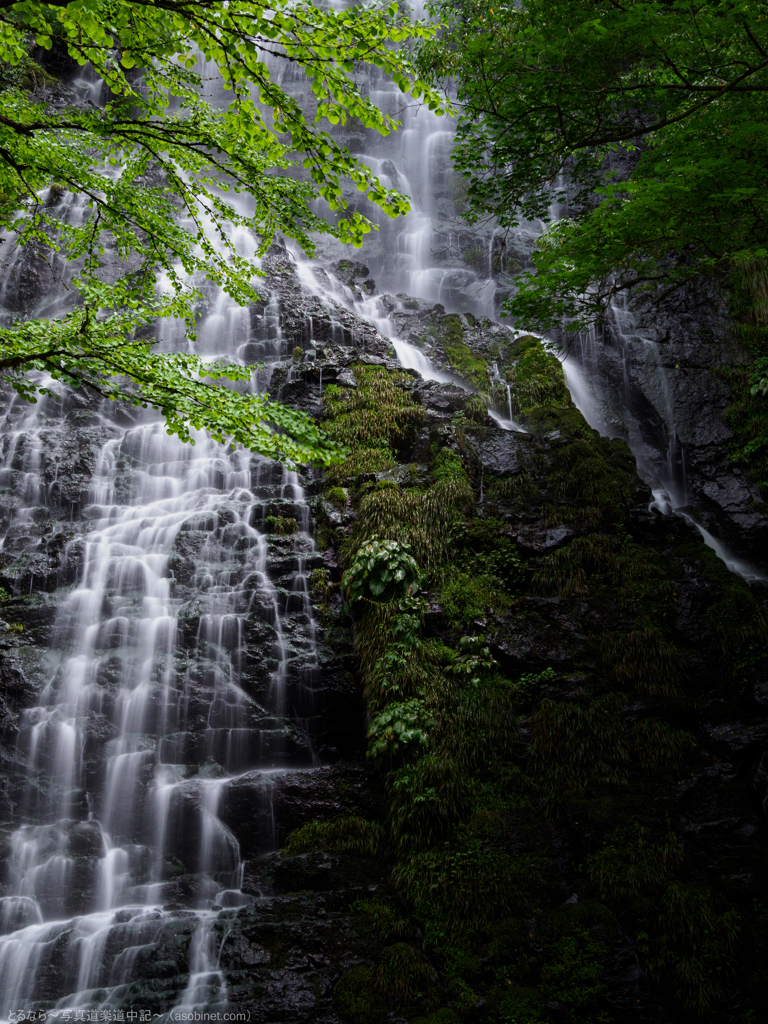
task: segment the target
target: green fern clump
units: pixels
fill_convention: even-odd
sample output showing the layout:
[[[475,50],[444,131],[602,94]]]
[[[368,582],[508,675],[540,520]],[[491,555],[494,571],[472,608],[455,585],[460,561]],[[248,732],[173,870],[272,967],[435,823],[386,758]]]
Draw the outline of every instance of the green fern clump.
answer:
[[[294,534],[300,529],[297,520],[291,517],[285,517],[281,515],[268,515],[264,521],[264,525],[267,532],[280,536],[286,536]]]
[[[456,569],[447,577],[440,594],[440,603],[445,614],[452,622],[467,626],[491,613],[504,612],[511,604],[511,600],[505,589],[504,581],[490,570],[483,571],[467,572]]]
[[[604,671],[609,674],[618,686],[654,695],[671,696],[679,692],[682,669],[679,649],[662,635],[658,628],[647,626],[640,629],[603,633],[600,638],[600,653]]]
[[[401,851],[427,848],[445,839],[452,826],[468,813],[470,806],[470,781],[458,762],[445,753],[430,752],[412,764],[406,765],[391,774],[389,782],[389,810],[390,826],[395,844]]]
[[[540,489],[526,470],[522,470],[511,477],[504,477],[490,483],[486,491],[486,496],[488,500],[496,502],[528,502],[540,495]]]
[[[406,938],[411,930],[408,920],[402,916],[391,900],[378,896],[370,898],[359,899],[352,905],[352,909],[366,918],[372,929],[382,942],[388,943]]]
[[[462,420],[467,420],[472,424],[486,425],[489,421],[488,410],[488,406],[484,398],[479,394],[475,394],[470,396],[464,404],[460,413]]]
[[[637,723],[632,740],[633,752],[642,767],[651,770],[678,770],[684,761],[696,748],[696,741],[690,733],[673,727],[668,723],[655,718],[647,718]]]
[[[351,540],[342,547],[342,555],[349,560],[368,537],[375,535],[382,539],[395,540],[408,543],[415,558],[421,567],[430,573],[445,565],[453,527],[462,510],[471,507],[474,496],[466,480],[441,480],[424,492],[388,488],[370,493],[361,501],[358,514]]]
[[[350,452],[344,461],[329,467],[328,476],[332,482],[339,482],[365,475],[386,472],[396,465],[395,452],[410,440],[427,416],[424,408],[416,403],[405,386],[410,378],[401,371],[390,371],[383,367],[358,364],[352,368],[357,384],[356,388],[345,388],[330,384],[324,390],[325,421],[324,426],[328,434],[349,448]]]
[[[341,462],[328,467],[327,472],[328,479],[334,482],[353,481],[362,476],[368,476],[389,471],[395,468],[397,463],[391,448],[385,444],[380,446],[356,448]]]
[[[395,449],[412,438],[415,429],[425,421],[426,413],[423,407],[417,404],[404,385],[411,379],[401,371],[389,371],[385,367],[357,364],[352,368],[357,384],[356,388],[345,388],[329,384],[324,391],[324,400],[326,419],[324,426],[329,436],[351,447],[389,447]]]
[[[486,836],[466,826],[460,826],[452,842],[417,854],[396,866],[392,877],[420,916],[444,921],[448,927],[470,932],[502,918],[531,909],[543,887],[548,868],[546,859],[531,853],[511,854],[489,844]]]
[[[421,631],[426,602],[421,597],[406,597],[399,601],[368,604],[356,631],[355,648],[359,658],[362,685],[367,706],[371,711],[378,711],[389,703],[421,696],[437,698],[446,691],[447,683],[441,668],[443,658],[437,643],[422,638]]]
[[[369,967],[359,966],[348,971],[341,976],[334,987],[334,1004],[341,1018],[348,1024],[379,1024],[386,1009],[375,991],[373,974]]]
[[[610,835],[604,848],[587,859],[587,875],[600,892],[602,898],[619,905],[629,898],[660,889],[671,881],[684,860],[684,852],[675,834],[670,832],[659,838],[655,838],[648,829],[636,822],[621,826]]]
[[[618,932],[613,914],[605,907],[592,903],[579,903],[562,909],[552,915],[547,922],[544,934],[544,964],[541,971],[540,984],[545,992],[563,1006],[570,1020],[584,1022],[600,1021],[605,1018],[600,1009],[605,988],[604,973],[604,960],[607,952],[616,940]]]
[[[347,851],[372,856],[380,855],[384,847],[384,832],[380,824],[358,817],[351,816],[340,818],[332,822],[311,821],[293,831],[287,839],[282,852],[293,855],[309,852],[314,850]]]
[[[622,715],[623,702],[619,694],[607,694],[601,698],[569,702],[561,702],[543,699],[533,719],[533,740],[531,746],[531,768],[542,795],[543,805],[550,813],[557,810],[566,796],[584,793],[590,785],[605,784],[621,785],[626,781],[629,753]]]
[[[652,977],[667,982],[684,1008],[690,1012],[705,1015],[713,1012],[722,997],[724,983],[731,971],[731,962],[739,932],[739,913],[727,906],[705,887],[674,880],[667,888],[660,901],[654,932],[649,942],[649,964]]]
[[[575,538],[571,543],[560,548],[542,560],[540,567],[533,577],[533,591],[546,596],[575,597],[596,596],[604,592],[610,603],[630,612],[644,613],[664,625],[674,613],[674,586],[661,567],[648,551],[637,546],[628,537],[599,532]]]
[[[375,989],[390,1007],[401,1007],[411,1005],[430,996],[437,980],[436,972],[426,961],[421,951],[404,942],[397,942],[381,951],[379,962],[373,973]]]
[[[438,713],[434,715],[433,743],[448,755],[467,772],[497,765],[511,758],[518,738],[518,726],[513,689],[506,681],[498,679],[474,686],[454,696],[450,704],[442,708],[442,716]]]

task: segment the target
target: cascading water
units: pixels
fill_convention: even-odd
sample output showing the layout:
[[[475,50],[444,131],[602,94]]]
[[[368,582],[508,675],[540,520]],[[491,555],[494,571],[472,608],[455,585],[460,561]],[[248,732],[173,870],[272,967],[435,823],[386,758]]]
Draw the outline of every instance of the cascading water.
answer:
[[[133,985],[163,942],[187,942],[189,975],[165,980],[152,1012],[227,1006],[227,988],[217,964],[219,916],[251,900],[240,893],[241,861],[238,842],[219,816],[221,798],[232,778],[308,767],[318,762],[307,729],[317,668],[316,635],[307,577],[315,558],[307,504],[298,474],[198,436],[194,448],[166,435],[163,425],[147,417],[126,427],[113,412],[92,407],[88,415],[102,439],[82,512],[83,526],[69,542],[65,559],[77,581],[60,604],[38,704],[21,714],[16,759],[25,766],[28,781],[15,819],[25,822],[11,833],[7,886],[0,902],[0,1020],[43,1006],[50,1016],[133,1006]],[[30,408],[13,398],[5,409],[1,483],[11,515],[1,547],[6,558],[19,552],[32,560],[45,539],[35,535],[35,521],[55,494],[45,493],[46,441],[61,426],[63,412],[50,397]],[[274,302],[258,317],[215,292],[199,328],[199,351],[210,357],[261,363],[255,384],[264,391],[276,365],[290,362]],[[242,687],[249,630],[256,622],[267,669],[258,699]],[[180,325],[169,324],[160,342],[168,349],[185,345]],[[62,298],[44,294],[35,313],[60,311]],[[239,250],[253,254],[253,239],[233,238]],[[273,849],[275,833],[267,829],[261,846]],[[267,535],[270,516],[277,532]]]

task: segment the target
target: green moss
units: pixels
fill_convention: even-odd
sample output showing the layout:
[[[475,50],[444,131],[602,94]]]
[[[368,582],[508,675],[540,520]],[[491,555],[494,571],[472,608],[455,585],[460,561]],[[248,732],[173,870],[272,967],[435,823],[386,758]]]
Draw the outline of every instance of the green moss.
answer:
[[[435,971],[426,961],[421,951],[404,942],[398,942],[384,949],[380,955],[379,962],[373,974],[375,989],[388,1005],[394,1007],[411,1005],[430,996],[436,979]]]
[[[343,974],[334,987],[334,1002],[339,1015],[350,1024],[376,1024],[384,1017],[385,1009],[375,992],[372,972],[366,967],[357,967]]]
[[[447,578],[441,590],[439,600],[444,613],[452,623],[468,625],[490,613],[502,612],[511,606],[511,599],[505,590],[504,581],[491,571],[467,572],[454,569]]]
[[[442,343],[444,351],[452,369],[464,380],[484,394],[490,394],[490,377],[487,364],[484,358],[472,352],[470,348],[464,343],[461,319],[457,314],[448,314],[443,316],[440,326],[442,333]]]
[[[510,385],[510,394],[515,412],[523,417],[536,408],[542,406],[570,409],[572,405],[561,362],[547,349],[540,339],[530,336],[518,339],[508,352],[507,361],[500,368],[500,374]]]
[[[595,434],[577,408],[562,408],[547,405],[531,409],[526,418],[526,426],[533,435],[544,436],[559,430],[563,437],[573,439],[581,437],[590,438]]]
[[[462,458],[450,449],[442,449],[437,452],[430,465],[430,469],[436,481],[453,481],[468,484],[468,479]]]
[[[295,830],[288,836],[283,851],[288,854],[298,854],[317,849],[354,852],[376,857],[381,851],[384,844],[384,835],[382,827],[377,823],[358,817],[342,817],[333,822],[312,821]]]
[[[336,486],[337,487],[332,487],[326,492],[325,497],[328,502],[341,511],[346,508],[348,499],[346,490],[342,487]]]

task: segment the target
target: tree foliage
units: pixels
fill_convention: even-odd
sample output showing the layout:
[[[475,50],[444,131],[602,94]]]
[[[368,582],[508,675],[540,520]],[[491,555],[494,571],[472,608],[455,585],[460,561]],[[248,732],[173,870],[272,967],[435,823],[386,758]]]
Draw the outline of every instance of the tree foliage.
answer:
[[[258,260],[279,230],[312,253],[312,233],[323,232],[357,245],[373,225],[358,212],[348,213],[341,188],[347,179],[391,217],[408,211],[407,197],[386,188],[331,135],[331,125],[353,118],[385,135],[398,124],[362,93],[352,72],[362,64],[373,65],[438,110],[439,96],[413,77],[404,42],[431,33],[391,2],[337,11],[306,2],[231,0],[85,0],[52,3],[0,1],[0,227],[15,234],[16,245],[33,245],[48,262],[77,267],[71,288],[73,313],[55,325],[13,324],[0,335],[0,370],[26,399],[42,391],[36,369],[68,383],[89,385],[111,398],[128,397],[163,410],[170,430],[188,436],[188,426],[204,426],[265,453],[332,460],[336,451],[300,413],[278,413],[278,405],[211,384],[210,366],[187,356],[169,359],[136,340],[136,331],[158,316],[183,317],[192,336],[194,305],[202,279],[210,279],[243,305],[257,298]],[[85,102],[44,70],[44,50],[103,79],[104,103]],[[286,64],[307,78],[313,97],[312,112],[305,112],[269,69]],[[108,286],[102,267],[106,251],[125,263],[125,272]],[[211,81],[223,84],[228,101],[218,105],[205,97]],[[243,368],[218,366],[212,377],[244,380]],[[255,237],[252,254],[241,251],[231,229]],[[64,193],[80,196],[84,215],[71,217]],[[330,206],[329,219],[312,210],[318,197]],[[167,283],[164,296],[155,292],[160,271]],[[119,373],[132,383],[120,388],[110,379]],[[274,440],[274,427],[283,432],[283,449]]]
[[[490,215],[509,228],[522,217],[552,222],[534,252],[535,272],[521,274],[519,292],[507,305],[517,322],[527,327],[584,327],[602,317],[613,295],[631,289],[657,301],[698,275],[718,273],[765,256],[768,170],[764,156],[768,139],[768,4],[759,0],[537,0],[487,5],[476,0],[437,0],[433,8],[450,24],[442,40],[423,43],[420,61],[427,74],[455,77],[463,110],[454,157],[457,170],[469,179],[466,216],[472,223]]]

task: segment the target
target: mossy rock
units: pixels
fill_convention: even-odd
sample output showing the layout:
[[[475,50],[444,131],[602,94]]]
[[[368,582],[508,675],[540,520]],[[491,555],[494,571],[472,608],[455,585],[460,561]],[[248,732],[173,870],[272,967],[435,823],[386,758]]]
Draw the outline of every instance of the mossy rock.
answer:
[[[330,488],[326,493],[325,497],[328,502],[340,511],[345,509],[347,504],[347,494],[344,488],[338,486]]]
[[[337,1010],[342,1019],[353,1024],[376,1024],[384,1017],[385,1008],[375,992],[372,972],[368,968],[360,966],[352,969],[341,976],[334,987],[334,1002]]]
[[[441,342],[446,356],[452,368],[459,376],[481,392],[490,393],[490,377],[486,360],[482,356],[475,354],[463,340],[463,329],[461,319],[457,314],[448,314],[443,317],[440,326],[442,330]]]
[[[530,411],[526,419],[526,426],[531,433],[538,436],[545,436],[558,430],[564,438],[570,439],[598,437],[597,432],[591,428],[579,410],[575,408],[562,408],[553,406],[543,405]]]
[[[523,415],[540,406],[570,408],[572,403],[565,379],[564,371],[560,360],[544,346],[541,340],[533,336],[524,336],[516,341],[507,352],[507,359],[500,367],[501,376],[511,385],[511,398],[517,414]]]

